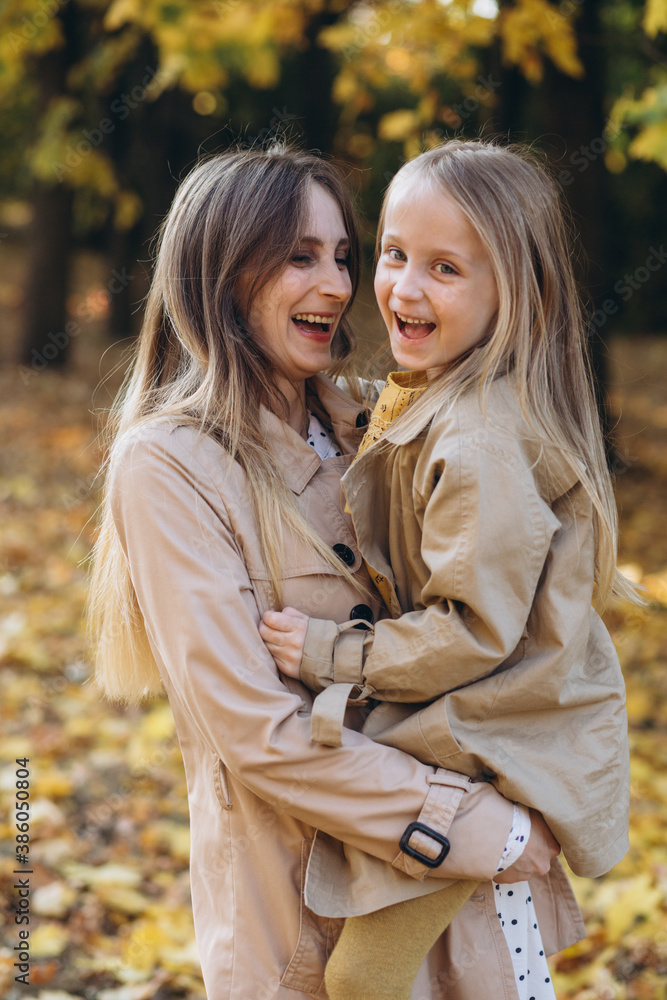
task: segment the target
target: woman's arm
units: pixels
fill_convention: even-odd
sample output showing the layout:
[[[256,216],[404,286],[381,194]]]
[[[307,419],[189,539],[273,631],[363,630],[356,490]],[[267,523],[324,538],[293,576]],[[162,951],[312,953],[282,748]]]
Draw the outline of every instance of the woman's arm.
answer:
[[[334,751],[310,742],[310,718],[300,697],[285,687],[258,633],[259,614],[240,548],[219,495],[224,474],[219,471],[216,482],[195,457],[194,435],[185,429],[165,428],[129,443],[113,471],[111,496],[114,516],[154,653],[181,714],[186,714],[202,740],[220,755],[231,772],[262,799],[277,804],[297,778],[306,793],[290,800],[289,813],[303,821],[388,862],[413,876],[490,878],[494,873],[512,822],[512,805],[485,783],[471,783],[456,773],[421,764],[406,753],[377,744],[357,732],[345,730],[344,745]],[[398,843],[409,822],[419,819],[450,838],[450,855],[438,869],[432,870],[398,850]],[[219,451],[218,470],[226,457]],[[432,846],[427,841],[422,848],[426,854]],[[240,509],[248,501],[239,497]]]

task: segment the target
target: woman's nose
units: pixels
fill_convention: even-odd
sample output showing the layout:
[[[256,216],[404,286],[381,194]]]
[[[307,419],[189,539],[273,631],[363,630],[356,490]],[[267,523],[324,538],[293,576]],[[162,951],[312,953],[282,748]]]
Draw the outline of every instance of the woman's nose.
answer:
[[[319,286],[319,292],[323,295],[333,298],[339,301],[345,300],[349,298],[351,294],[351,285],[350,276],[347,268],[341,268],[338,262],[323,268],[320,275]]]

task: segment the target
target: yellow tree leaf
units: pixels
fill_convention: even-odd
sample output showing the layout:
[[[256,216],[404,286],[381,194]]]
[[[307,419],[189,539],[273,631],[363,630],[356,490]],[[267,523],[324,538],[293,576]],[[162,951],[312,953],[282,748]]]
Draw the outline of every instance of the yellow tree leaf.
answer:
[[[583,75],[583,67],[576,53],[576,39],[571,19],[558,8],[543,0],[518,0],[513,6],[503,9],[500,19],[499,30],[503,45],[503,56],[506,62],[517,65],[531,82],[538,83],[542,76],[542,51],[546,53],[563,73],[576,77]]]
[[[629,147],[629,152],[634,158],[656,162],[667,171],[667,121],[659,123],[651,124],[644,126]],[[665,603],[667,599],[663,586],[661,600]]]
[[[637,100],[628,95],[619,99],[612,110],[612,116],[621,123],[637,127],[638,131],[628,149],[629,155],[635,158],[656,162],[667,170],[667,79],[663,72],[654,74],[655,84],[646,88]],[[649,591],[649,596],[663,604],[665,600],[664,572],[645,577],[642,582]]]
[[[142,12],[142,5],[141,0],[116,0],[110,4],[104,19],[104,27],[109,31],[116,31],[128,22],[134,22],[140,20]]]
[[[143,205],[141,200],[135,192],[125,190],[118,193],[115,200],[115,216],[114,218],[116,229],[120,231],[127,231],[132,228],[141,216],[143,209]]]
[[[381,139],[388,141],[401,141],[406,139],[413,132],[419,121],[418,115],[415,111],[407,109],[402,109],[384,115],[380,120],[378,127],[378,133]]]
[[[643,22],[643,27],[646,33],[651,37],[655,37],[659,32],[667,30],[667,0],[647,0]]]

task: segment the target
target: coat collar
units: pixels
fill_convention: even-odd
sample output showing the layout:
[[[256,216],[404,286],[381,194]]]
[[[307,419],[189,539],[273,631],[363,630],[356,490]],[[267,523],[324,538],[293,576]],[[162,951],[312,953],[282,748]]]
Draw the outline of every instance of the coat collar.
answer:
[[[514,442],[517,450],[521,452],[531,471],[540,494],[550,504],[570,490],[580,480],[583,463],[563,455],[555,445],[540,439],[527,422],[520,405],[515,388],[505,374],[492,381],[485,409],[481,409],[477,392],[472,390],[459,397],[456,404],[463,419],[468,433],[479,434],[494,426]],[[368,479],[376,476],[376,464],[386,462],[386,454],[369,447],[344,475],[343,485],[358,531],[359,517],[354,508],[352,499]],[[442,426],[449,417],[450,403],[444,402],[434,415],[427,415],[416,423],[410,435],[400,446],[408,446],[426,432],[431,435],[431,455],[442,432]],[[392,429],[390,425],[385,432],[386,440],[392,442]],[[426,443],[420,442],[420,448]]]
[[[323,375],[319,374],[306,382],[306,397],[309,408],[326,424],[330,425],[336,439],[341,446],[344,455],[355,454],[366,429],[367,417],[363,404],[355,401],[338,383]]]
[[[342,450],[343,455],[355,454],[365,430],[365,423],[357,427],[361,411],[366,415],[361,404],[357,403],[332,380],[323,375],[319,374],[306,381],[306,398],[308,407],[331,429]],[[260,424],[266,441],[280,458],[285,480],[290,490],[298,495],[302,492],[322,464],[322,460],[298,433],[274,413],[262,405],[260,409]]]

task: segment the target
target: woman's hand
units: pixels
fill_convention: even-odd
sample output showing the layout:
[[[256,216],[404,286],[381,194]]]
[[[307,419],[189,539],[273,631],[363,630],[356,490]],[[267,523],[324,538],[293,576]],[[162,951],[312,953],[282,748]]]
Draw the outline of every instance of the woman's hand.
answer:
[[[269,611],[264,613],[259,629],[260,635],[280,670],[287,675],[296,679],[300,679],[300,670],[309,618],[298,610],[287,606],[282,612]]]
[[[503,884],[510,884],[521,881],[525,881],[537,875],[546,875],[550,869],[552,860],[560,854],[560,846],[541,814],[530,808],[531,830],[527,845],[518,860],[503,872],[493,877],[495,882]]]

